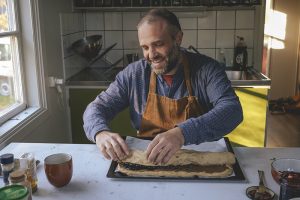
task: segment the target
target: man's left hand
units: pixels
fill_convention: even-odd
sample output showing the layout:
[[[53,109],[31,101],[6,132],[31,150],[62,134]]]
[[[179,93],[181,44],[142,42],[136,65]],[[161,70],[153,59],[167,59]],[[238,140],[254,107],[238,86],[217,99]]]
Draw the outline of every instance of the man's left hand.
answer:
[[[181,130],[178,126],[174,128],[169,130],[165,132],[158,134],[151,142],[148,146],[146,151],[148,160],[153,163],[156,164],[160,164],[167,163],[170,159],[176,152],[176,151],[180,149],[184,143],[184,138]]]

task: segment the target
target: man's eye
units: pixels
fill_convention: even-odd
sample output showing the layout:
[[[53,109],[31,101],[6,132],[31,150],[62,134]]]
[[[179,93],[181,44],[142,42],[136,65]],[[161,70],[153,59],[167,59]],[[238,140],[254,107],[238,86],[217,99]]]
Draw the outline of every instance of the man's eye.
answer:
[[[158,47],[165,45],[161,42],[157,43],[154,45]]]
[[[143,51],[144,50],[148,50],[148,47],[142,46]]]

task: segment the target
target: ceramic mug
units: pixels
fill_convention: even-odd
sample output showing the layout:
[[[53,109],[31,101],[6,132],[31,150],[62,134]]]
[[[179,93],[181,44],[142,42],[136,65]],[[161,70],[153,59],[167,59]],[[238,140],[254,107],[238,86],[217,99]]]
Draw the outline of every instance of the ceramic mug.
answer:
[[[72,177],[73,171],[72,156],[68,154],[64,153],[56,153],[58,154],[54,154],[47,156],[44,160],[44,167],[46,176],[48,180],[53,186],[58,187],[62,187],[68,184],[70,181]]]

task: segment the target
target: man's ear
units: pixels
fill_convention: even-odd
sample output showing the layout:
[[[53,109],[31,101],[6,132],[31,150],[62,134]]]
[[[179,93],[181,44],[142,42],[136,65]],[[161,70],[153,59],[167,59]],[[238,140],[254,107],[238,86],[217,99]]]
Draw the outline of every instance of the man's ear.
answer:
[[[180,46],[183,38],[183,33],[184,32],[180,31],[176,34],[175,40],[177,45]]]

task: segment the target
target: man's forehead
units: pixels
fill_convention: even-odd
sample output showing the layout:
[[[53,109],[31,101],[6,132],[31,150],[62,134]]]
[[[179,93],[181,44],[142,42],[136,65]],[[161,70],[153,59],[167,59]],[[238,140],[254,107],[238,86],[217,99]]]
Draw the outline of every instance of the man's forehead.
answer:
[[[144,27],[151,28],[159,28],[164,29],[166,28],[168,24],[167,21],[162,18],[156,18],[155,20],[145,21],[139,26],[138,31],[142,28],[146,28]]]

